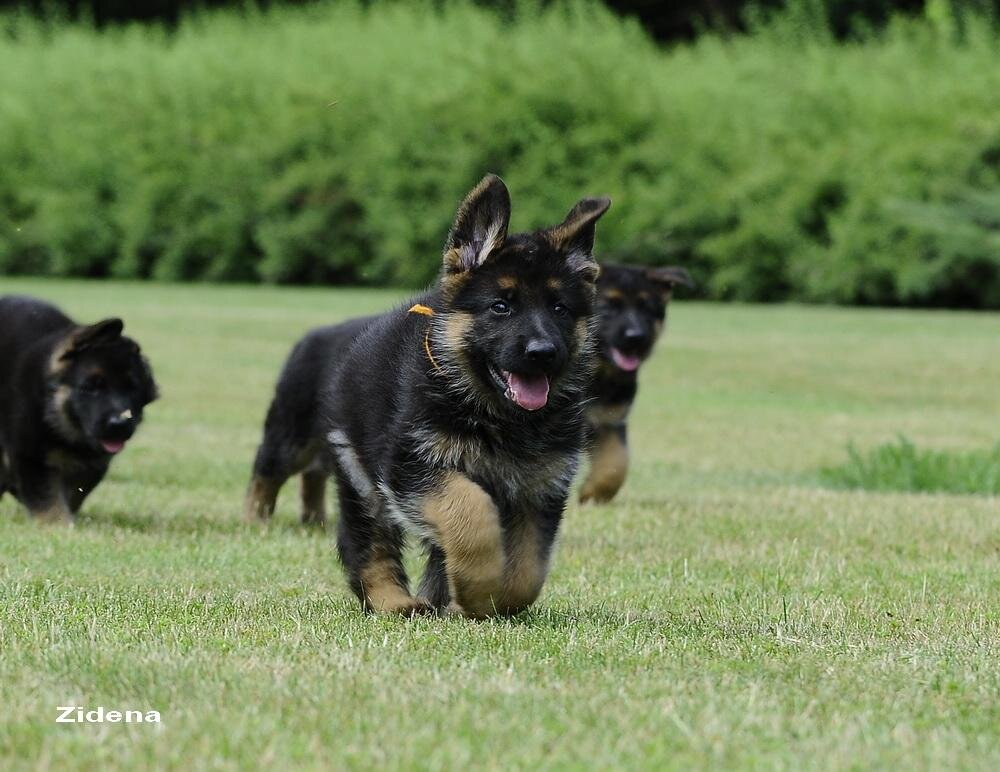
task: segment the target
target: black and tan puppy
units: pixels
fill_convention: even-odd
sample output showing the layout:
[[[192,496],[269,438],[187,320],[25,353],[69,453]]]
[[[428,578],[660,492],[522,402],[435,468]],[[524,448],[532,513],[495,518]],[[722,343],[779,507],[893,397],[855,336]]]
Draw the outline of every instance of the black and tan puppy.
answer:
[[[637,392],[637,377],[640,366],[650,354],[665,325],[667,307],[675,285],[694,286],[686,269],[678,267],[648,268],[603,264],[598,284],[597,306],[598,324],[598,367],[591,387],[587,418],[590,434],[590,470],[580,492],[581,501],[607,502],[613,498],[624,482],[628,469],[627,418]]]
[[[596,221],[611,204],[607,199],[582,199],[559,226],[524,234],[507,235],[511,199],[500,178],[486,177],[462,203],[446,243],[440,280],[432,291],[387,314],[314,333],[318,354],[313,368],[288,363],[285,374],[303,373],[302,390],[311,391],[317,378],[326,382],[317,405],[305,397],[271,409],[277,425],[281,414],[316,411],[337,481],[340,506],[338,545],[351,587],[367,610],[408,614],[446,608],[474,617],[517,613],[536,600],[546,576],[551,551],[584,440],[584,403],[593,365],[592,313],[597,269],[591,258]],[[281,456],[280,475],[303,464],[295,456],[318,432],[284,432],[269,427],[257,459]],[[428,564],[418,595],[413,595],[401,560],[405,534],[415,535],[429,551]],[[270,511],[275,479],[256,474],[250,488],[248,510],[262,514]],[[289,383],[278,391],[276,402],[295,391]],[[313,358],[304,350],[292,360]]]
[[[52,305],[27,297],[0,297],[0,494],[9,490],[35,516],[43,520],[68,522],[105,474],[113,457],[123,450],[142,419],[144,407],[156,398],[156,387],[149,367],[136,343],[122,334],[123,322],[112,318],[90,326],[79,326]]]

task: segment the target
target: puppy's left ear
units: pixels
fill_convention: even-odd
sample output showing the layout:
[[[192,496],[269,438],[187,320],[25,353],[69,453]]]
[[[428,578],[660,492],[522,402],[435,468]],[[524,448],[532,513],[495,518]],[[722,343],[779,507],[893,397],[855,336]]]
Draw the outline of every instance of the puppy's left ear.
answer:
[[[646,274],[649,279],[660,286],[662,292],[669,298],[672,294],[674,287],[679,284],[692,289],[696,285],[687,270],[679,266],[670,266],[668,267],[657,267],[648,269]]]
[[[454,222],[446,240],[443,257],[443,269],[446,274],[461,274],[475,269],[482,265],[490,255],[501,247],[506,239],[511,210],[509,190],[498,176],[490,174],[483,178],[461,203]]]
[[[596,198],[584,198],[575,205],[562,223],[549,230],[549,237],[554,247],[565,254],[568,262],[575,270],[579,270],[589,282],[595,282],[599,273],[599,267],[592,258],[596,232],[596,221],[610,208],[611,200],[607,196]]]
[[[123,321],[118,318],[109,318],[88,326],[78,328],[71,334],[68,347],[62,355],[63,359],[71,358],[78,353],[92,347],[113,342],[121,337],[124,327]]]

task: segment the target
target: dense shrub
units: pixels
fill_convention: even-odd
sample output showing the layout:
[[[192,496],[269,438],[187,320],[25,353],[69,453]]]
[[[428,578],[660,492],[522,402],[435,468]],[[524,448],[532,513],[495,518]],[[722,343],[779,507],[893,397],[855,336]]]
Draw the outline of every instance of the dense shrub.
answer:
[[[367,11],[349,3],[257,13],[194,16],[173,33],[137,26],[102,31],[8,19],[9,37],[0,44],[0,272],[242,281],[422,284],[433,275],[445,231],[459,197],[486,171],[500,172],[513,190],[515,229],[551,223],[581,194],[607,192],[616,202],[598,237],[602,254],[624,260],[687,263],[712,297],[739,299],[998,306],[1000,279],[995,218],[967,222],[982,238],[953,239],[928,225],[920,207],[958,209],[1000,190],[1000,75],[996,35],[985,21],[967,17],[960,33],[940,21],[899,21],[868,41],[837,45],[808,14],[786,14],[738,38],[703,37],[690,46],[659,50],[637,26],[589,4],[520,12],[513,22],[460,2],[443,5],[379,4]]]

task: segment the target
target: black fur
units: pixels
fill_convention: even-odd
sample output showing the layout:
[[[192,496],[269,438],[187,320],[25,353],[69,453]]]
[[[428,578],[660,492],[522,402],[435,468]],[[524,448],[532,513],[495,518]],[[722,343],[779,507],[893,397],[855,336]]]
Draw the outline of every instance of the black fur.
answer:
[[[318,492],[318,500],[309,500],[304,494],[302,517],[304,524],[325,525],[325,510],[322,504],[330,465],[324,463],[324,445],[319,416],[319,394],[322,387],[332,376],[332,370],[357,334],[376,317],[368,317],[312,330],[294,346],[280,374],[275,394],[265,418],[264,435],[253,464],[253,479],[246,503],[246,514],[249,519],[267,519],[272,515],[279,490],[291,476],[302,473],[304,492],[310,480]]]
[[[627,417],[637,393],[639,365],[648,358],[665,325],[667,307],[675,285],[694,286],[686,269],[678,267],[649,268],[602,263],[597,295],[598,335],[598,366],[590,390],[590,403],[587,413],[592,461],[590,472],[581,489],[581,500],[608,501],[618,492],[627,474],[628,458],[626,439]]]
[[[9,489],[33,514],[55,520],[69,520],[104,476],[114,455],[131,438],[142,419],[144,407],[156,398],[157,392],[150,368],[136,343],[122,334],[123,325],[120,319],[109,319],[87,327],[78,325],[52,305],[31,298],[7,296],[0,299],[0,493]]]

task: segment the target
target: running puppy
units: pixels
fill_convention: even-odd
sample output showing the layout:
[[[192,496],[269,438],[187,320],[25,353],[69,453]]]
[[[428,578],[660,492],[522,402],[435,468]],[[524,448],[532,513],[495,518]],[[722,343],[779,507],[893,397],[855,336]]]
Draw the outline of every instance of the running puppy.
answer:
[[[590,436],[590,470],[580,492],[580,501],[608,502],[613,498],[624,482],[628,467],[628,450],[626,442],[626,421],[637,392],[637,375],[641,364],[650,354],[664,327],[667,307],[675,285],[694,286],[686,269],[678,267],[648,268],[603,264],[598,284],[597,307],[599,338],[597,373],[591,385],[587,419]]]
[[[143,409],[158,396],[150,368],[134,341],[122,335],[123,325],[121,319],[108,319],[89,326],[78,325],[53,306],[29,297],[0,297],[0,496],[7,489],[35,516],[44,521],[69,522],[106,473],[112,458],[122,451],[143,418]]]
[[[444,609],[476,618],[515,614],[532,604],[539,595],[584,439],[583,406],[592,372],[592,312],[598,267],[592,259],[596,220],[611,206],[607,198],[581,200],[559,226],[509,236],[510,197],[501,179],[487,175],[462,203],[445,245],[439,283],[429,293],[364,325],[338,363],[321,398],[321,420],[334,464],[340,503],[338,546],[351,588],[367,610],[407,614]],[[406,533],[415,535],[428,550],[428,564],[417,596],[412,595],[400,555]]]

